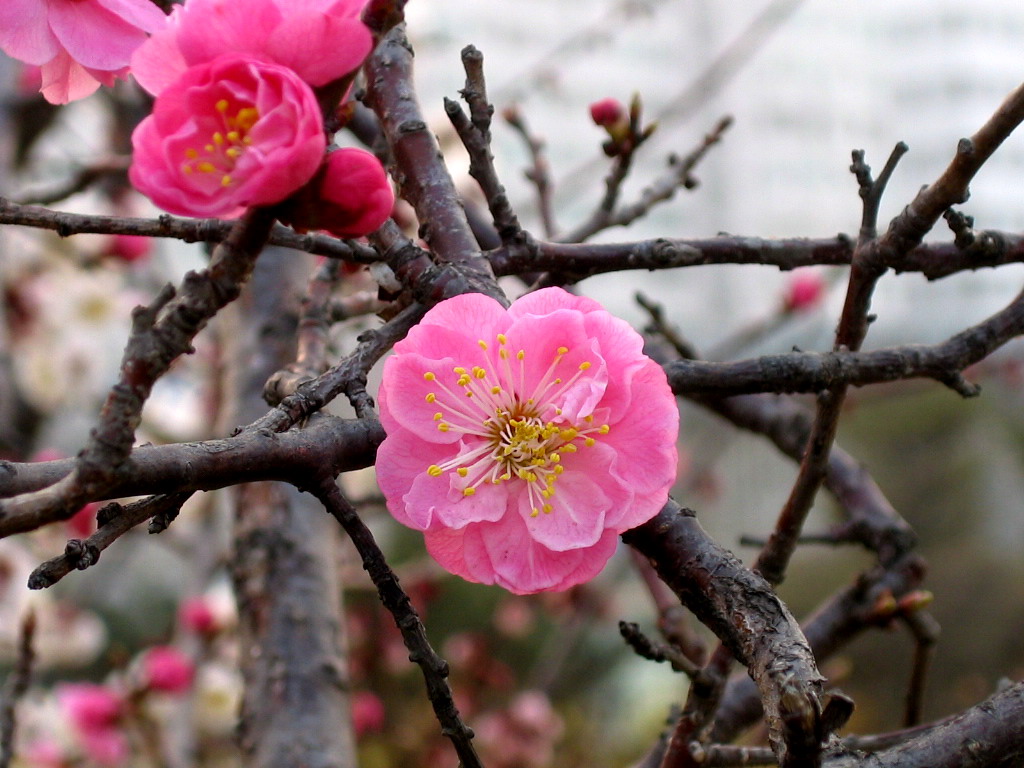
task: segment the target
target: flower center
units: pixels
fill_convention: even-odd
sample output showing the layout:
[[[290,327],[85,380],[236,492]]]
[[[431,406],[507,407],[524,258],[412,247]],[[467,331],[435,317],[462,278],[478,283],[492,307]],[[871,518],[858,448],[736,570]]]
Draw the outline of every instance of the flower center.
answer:
[[[524,483],[529,499],[533,516],[554,511],[551,503],[558,477],[563,473],[562,455],[574,453],[582,446],[592,447],[597,436],[609,433],[608,424],[596,425],[593,414],[586,415],[576,424],[565,418],[557,404],[569,388],[593,365],[589,362],[580,363],[568,378],[562,378],[569,366],[564,359],[570,350],[560,346],[545,373],[530,392],[526,393],[525,350],[510,355],[505,334],[498,334],[498,365],[492,372],[478,365],[470,370],[460,366],[453,367],[454,386],[447,386],[435,372],[424,373],[424,380],[436,383],[439,391],[427,393],[425,400],[441,409],[432,415],[440,432],[460,432],[462,439],[458,455],[448,461],[428,467],[427,474],[439,478],[448,473],[453,488],[460,490],[464,496],[473,496],[481,484]],[[486,351],[488,344],[481,339],[478,344]]]
[[[214,106],[218,115],[214,119],[218,123],[210,134],[209,141],[200,148],[192,147],[185,150],[185,160],[181,167],[185,174],[199,173],[220,175],[220,185],[226,187],[234,183],[231,174],[238,160],[252,141],[249,132],[260,117],[258,110],[251,106],[245,106],[235,109],[233,117],[228,114],[232,106],[227,99],[219,99]]]

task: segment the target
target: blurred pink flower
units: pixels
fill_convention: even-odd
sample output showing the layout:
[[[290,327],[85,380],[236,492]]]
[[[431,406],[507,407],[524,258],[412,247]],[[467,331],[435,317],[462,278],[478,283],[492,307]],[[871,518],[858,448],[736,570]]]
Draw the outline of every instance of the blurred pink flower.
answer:
[[[66,521],[69,537],[82,539],[86,538],[96,531],[97,521],[96,515],[102,505],[98,502],[90,502],[84,506],[70,518]]]
[[[176,694],[184,693],[190,688],[194,674],[194,666],[191,660],[178,648],[171,646],[155,646],[146,651],[142,663],[142,672],[144,683],[149,689],[165,693]]]
[[[378,696],[369,691],[356,691],[352,697],[352,713],[353,727],[358,738],[368,733],[375,733],[381,731],[385,725],[386,712],[384,704]]]
[[[203,597],[192,597],[183,601],[179,607],[178,614],[179,620],[184,627],[193,632],[200,635],[214,634],[220,627],[220,623],[209,601]]]
[[[169,213],[201,217],[231,217],[239,215],[245,207],[279,202],[308,181],[319,167],[326,147],[320,110],[312,90],[288,68],[235,54],[229,54],[190,69],[156,99],[153,113],[138,125],[132,136],[134,154],[129,176],[134,186]]]
[[[43,96],[52,103],[63,103],[89,95],[101,84],[112,86],[116,77],[126,77],[132,53],[147,39],[147,33],[156,32],[165,26],[166,18],[161,10],[149,0],[3,0],[0,4],[0,48],[13,58],[41,67]]]
[[[642,339],[634,330],[592,301],[552,287],[520,298],[507,311],[494,300],[476,293],[457,296],[437,304],[396,348],[385,365],[380,393],[381,419],[388,436],[378,451],[377,476],[391,512],[400,523],[424,532],[428,552],[446,569],[471,581],[499,585],[517,594],[565,589],[595,577],[613,553],[618,535],[652,518],[664,504],[676,474],[678,410],[661,367],[642,354]]]
[[[564,730],[564,722],[552,706],[546,694],[539,691],[525,691],[517,696],[506,711],[487,713],[474,725],[485,760],[490,768],[544,768],[552,764],[555,745],[561,737]]]
[[[786,286],[783,301],[785,311],[789,312],[809,310],[818,304],[824,296],[826,285],[820,273],[812,269],[804,268],[797,268],[791,275]]]
[[[128,746],[126,738],[118,726],[122,711],[122,704],[118,695],[106,686],[89,683],[76,683],[59,686],[57,690],[58,702],[70,720],[83,749],[90,759],[103,766],[115,766],[123,764],[128,756]]]
[[[394,195],[385,170],[377,158],[369,152],[356,148],[342,148],[329,153],[324,166],[304,194],[296,195],[287,211],[281,214],[280,219],[300,231],[325,229],[338,237],[361,237],[375,231],[390,217],[394,203]]]
[[[132,73],[143,87],[152,94],[159,95],[190,67],[206,63],[225,53],[239,53],[290,68],[302,79],[313,86],[324,85],[355,70],[372,49],[372,36],[360,19],[365,0],[205,0],[189,0],[173,9],[167,27],[144,44],[132,58]]]
[[[153,249],[153,238],[121,234],[115,234],[110,236],[107,242],[105,251],[108,256],[126,263],[130,263],[147,259]]]

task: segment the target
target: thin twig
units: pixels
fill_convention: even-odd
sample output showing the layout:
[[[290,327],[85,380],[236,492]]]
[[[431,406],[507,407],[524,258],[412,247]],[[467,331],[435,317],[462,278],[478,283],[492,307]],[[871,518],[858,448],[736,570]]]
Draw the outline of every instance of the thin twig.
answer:
[[[448,664],[438,656],[429,643],[423,626],[407,595],[401,587],[397,577],[388,565],[372,534],[339,489],[333,477],[326,476],[314,492],[330,514],[342,525],[362,558],[364,568],[377,588],[382,603],[392,614],[410,654],[410,660],[420,666],[427,688],[427,693],[444,735],[451,740],[463,768],[483,768],[472,743],[473,731],[462,720],[454,701],[447,679],[449,672]]]
[[[503,110],[502,115],[508,123],[520,136],[528,149],[531,164],[524,173],[525,177],[535,186],[537,197],[537,205],[545,238],[552,239],[557,231],[553,208],[550,168],[544,149],[545,145],[543,140],[531,133],[520,108],[514,105]]]
[[[23,617],[18,635],[18,648],[16,662],[6,682],[0,714],[0,768],[6,768],[10,765],[15,753],[14,744],[17,726],[17,705],[28,689],[32,678],[32,669],[35,657],[33,643],[36,627],[36,615],[34,609],[29,608]]]

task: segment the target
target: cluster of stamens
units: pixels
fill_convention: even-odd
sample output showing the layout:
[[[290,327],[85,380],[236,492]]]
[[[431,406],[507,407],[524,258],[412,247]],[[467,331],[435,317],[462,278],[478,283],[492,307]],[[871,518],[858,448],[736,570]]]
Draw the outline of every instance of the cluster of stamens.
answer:
[[[215,130],[210,137],[210,141],[200,148],[191,147],[185,150],[185,160],[181,166],[184,173],[220,174],[220,186],[227,187],[233,183],[232,172],[238,159],[252,142],[249,132],[260,116],[256,107],[243,107],[238,109],[234,116],[227,115],[230,105],[228,99],[220,99],[214,106],[220,117],[221,130]]]
[[[569,423],[554,404],[592,364],[582,362],[567,380],[557,375],[569,348],[559,347],[548,369],[529,395],[525,396],[525,352],[521,349],[511,355],[505,334],[497,334],[499,369],[492,373],[479,366],[468,369],[456,366],[452,371],[456,378],[454,388],[444,384],[435,372],[424,373],[424,380],[436,384],[438,391],[427,392],[425,400],[441,409],[432,416],[440,432],[456,431],[467,437],[465,444],[468,449],[449,461],[429,466],[426,473],[438,478],[453,471],[459,479],[456,483],[464,496],[472,496],[483,483],[495,485],[516,480],[525,481],[533,516],[554,511],[551,500],[555,493],[557,480],[564,471],[562,456],[596,444],[596,437],[610,432],[607,424],[596,425],[594,415],[586,415],[578,424]],[[481,339],[478,343],[485,352],[489,345]]]

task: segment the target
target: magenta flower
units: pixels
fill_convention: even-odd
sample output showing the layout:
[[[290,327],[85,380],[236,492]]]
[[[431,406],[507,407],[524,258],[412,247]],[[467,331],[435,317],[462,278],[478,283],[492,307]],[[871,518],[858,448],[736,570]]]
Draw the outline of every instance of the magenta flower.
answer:
[[[324,229],[339,237],[361,237],[375,231],[390,217],[394,203],[394,194],[386,173],[380,162],[373,154],[359,148],[340,148],[328,154],[324,166],[313,182],[292,200],[280,214],[280,220],[300,231]]]
[[[142,674],[144,683],[148,689],[171,694],[182,694],[191,687],[194,674],[194,666],[190,658],[181,650],[173,646],[154,646],[145,653],[142,660]]]
[[[678,410],[662,369],[642,353],[642,337],[595,302],[552,287],[520,298],[507,311],[491,298],[476,294],[459,295],[436,305],[400,344],[385,365],[380,393],[381,419],[387,434],[377,456],[378,481],[396,520],[424,533],[428,551],[444,568],[471,581],[499,585],[515,593],[565,589],[595,577],[613,553],[618,535],[652,518],[663,506],[676,475]]]
[[[129,175],[133,185],[170,213],[199,217],[230,217],[239,215],[245,207],[278,203],[308,181],[319,167],[326,148],[321,113],[312,90],[289,69],[237,54],[229,54],[190,69],[161,93],[155,103],[153,113],[138,126],[132,136],[134,153]]]
[[[126,737],[120,729],[120,721],[123,707],[120,697],[107,686],[88,683],[75,683],[60,686],[57,691],[58,702],[70,720],[83,750],[93,762],[106,766],[116,766],[124,763],[128,755],[128,745]]]
[[[324,85],[355,70],[372,49],[372,35],[359,18],[366,0],[189,0],[173,10],[167,28],[146,42],[132,58],[132,73],[143,87],[154,95],[159,95],[190,67],[206,63],[225,53],[238,53],[287,67],[312,86]]]
[[[132,54],[147,38],[147,34],[163,29],[167,17],[149,0],[3,0],[0,4],[0,49],[15,59],[41,67],[43,96],[52,103],[63,103],[89,95],[101,84],[112,86],[116,77],[125,78]]]

